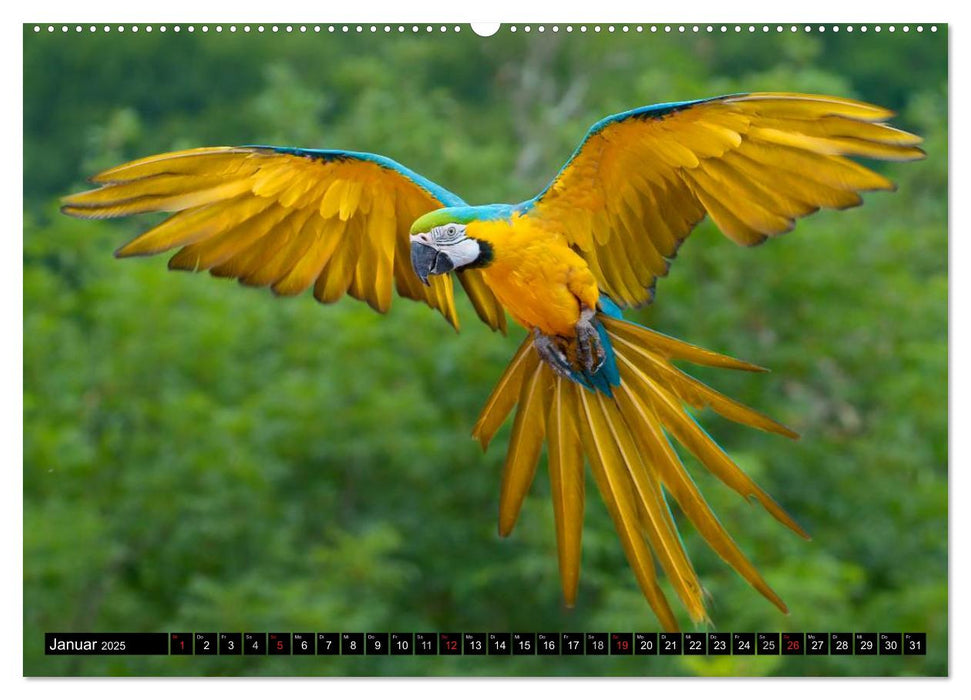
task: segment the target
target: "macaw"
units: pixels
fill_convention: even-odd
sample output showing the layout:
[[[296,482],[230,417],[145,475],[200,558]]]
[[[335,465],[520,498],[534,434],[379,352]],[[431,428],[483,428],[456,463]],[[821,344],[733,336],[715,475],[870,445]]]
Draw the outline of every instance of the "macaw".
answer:
[[[705,215],[732,241],[748,247],[793,229],[795,220],[823,208],[843,209],[861,204],[861,191],[894,189],[891,181],[846,157],[907,161],[923,157],[919,137],[889,126],[890,110],[850,99],[790,93],[750,93],[652,105],[609,116],[596,123],[545,190],[520,204],[467,205],[459,196],[385,156],[360,152],[264,146],[198,148],[148,157],[106,170],[91,179],[98,188],[63,199],[64,214],[97,219],[152,212],[176,213],[116,251],[118,257],[151,255],[179,248],[168,264],[172,270],[202,270],[252,286],[269,286],[277,295],[296,295],[311,287],[318,301],[331,304],[347,293],[383,313],[391,307],[393,285],[401,296],[427,303],[458,329],[451,273],[455,274],[483,323],[505,333],[507,312],[528,333],[482,410],[472,433],[485,449],[515,407],[499,495],[499,533],[511,533],[546,443],[562,592],[567,606],[575,604],[579,578],[586,460],[614,523],[637,583],[665,630],[677,630],[678,621],[658,583],[655,558],[695,624],[708,622],[702,586],[681,541],[667,501],[670,495],[716,553],[782,612],[786,607],[714,515],[669,442],[676,439],[729,488],[760,503],[777,520],[804,538],[809,535],[714,442],[686,409],[708,407],[734,422],[796,439],[794,431],[712,389],[678,369],[673,360],[735,370],[763,371],[761,367],[683,342],[623,319],[621,310],[652,303],[657,279],[665,275],[682,242]]]

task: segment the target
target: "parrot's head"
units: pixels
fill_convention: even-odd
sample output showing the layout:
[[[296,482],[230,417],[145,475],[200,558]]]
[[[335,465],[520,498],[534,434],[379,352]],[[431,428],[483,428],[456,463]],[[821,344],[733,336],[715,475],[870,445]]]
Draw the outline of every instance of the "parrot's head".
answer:
[[[412,266],[421,281],[427,286],[429,276],[475,267],[486,266],[492,259],[492,247],[486,242],[467,235],[467,225],[477,220],[472,207],[452,207],[427,213],[415,221],[410,232]]]

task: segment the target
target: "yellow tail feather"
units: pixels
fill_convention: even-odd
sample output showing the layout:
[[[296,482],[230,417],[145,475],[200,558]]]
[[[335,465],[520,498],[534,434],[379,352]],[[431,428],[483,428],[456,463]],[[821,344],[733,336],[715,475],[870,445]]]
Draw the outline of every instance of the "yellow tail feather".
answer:
[[[526,494],[533,480],[545,436],[545,418],[548,401],[547,395],[552,389],[551,377],[552,371],[546,363],[540,363],[523,381],[518,403],[520,407],[515,417],[501,483],[499,511],[499,534],[504,537],[512,531]]]
[[[473,433],[484,449],[515,407],[516,412],[503,475],[500,503],[500,534],[510,534],[535,474],[544,441],[547,446],[561,582],[566,605],[575,604],[580,568],[584,487],[583,464],[585,457],[616,528],[640,588],[665,629],[677,630],[678,622],[658,584],[655,558],[695,624],[707,622],[704,590],[688,558],[666,500],[668,493],[714,551],[783,613],[788,610],[716,518],[670,443],[669,437],[681,443],[714,475],[736,492],[761,504],[771,515],[798,534],[808,538],[804,530],[730,459],[685,410],[685,406],[708,407],[737,423],[797,438],[796,434],[779,423],[723,395],[677,369],[670,361],[683,360],[710,366],[751,371],[766,371],[757,366],[703,349],[622,320],[600,315],[617,357],[620,381],[612,397],[590,391],[554,373],[538,356],[527,336],[484,407]]]
[[[579,580],[585,483],[583,467],[583,448],[576,428],[577,412],[574,388],[563,382],[554,382],[553,392],[547,424],[548,459],[555,520],[559,567],[565,603],[571,607],[575,604]]]

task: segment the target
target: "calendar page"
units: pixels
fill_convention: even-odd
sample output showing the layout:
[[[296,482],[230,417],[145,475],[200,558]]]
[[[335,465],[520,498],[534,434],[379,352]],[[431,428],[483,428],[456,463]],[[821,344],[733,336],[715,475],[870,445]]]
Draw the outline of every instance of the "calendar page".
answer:
[[[948,25],[944,23],[153,23],[29,23],[23,24],[23,674],[46,676],[947,676],[948,669]]]

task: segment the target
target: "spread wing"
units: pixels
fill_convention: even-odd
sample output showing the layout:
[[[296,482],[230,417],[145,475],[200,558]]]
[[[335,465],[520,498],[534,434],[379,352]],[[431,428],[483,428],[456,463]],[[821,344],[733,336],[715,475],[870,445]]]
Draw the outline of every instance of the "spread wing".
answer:
[[[170,269],[207,270],[214,276],[236,278],[245,285],[268,286],[279,295],[297,295],[312,286],[315,298],[324,303],[333,303],[347,293],[383,313],[390,307],[393,284],[401,296],[421,301],[440,311],[453,326],[458,327],[451,278],[447,274],[430,278],[431,286],[425,287],[411,269],[408,236],[411,223],[429,210],[465,204],[458,196],[384,156],[345,151],[249,146],[204,148],[152,156],[107,170],[91,179],[99,188],[64,198],[62,212],[82,218],[109,218],[149,212],[176,212],[173,216],[117,250],[118,257],[155,254],[179,248],[169,262]],[[505,329],[505,314],[476,269],[458,274],[480,318],[494,329]]]
[[[657,277],[665,275],[681,243],[706,213],[733,242],[749,246],[791,230],[796,219],[824,208],[841,209],[861,204],[861,191],[894,189],[891,181],[845,157],[849,156],[888,160],[921,159],[920,138],[884,124],[894,113],[879,107],[842,98],[786,93],[750,93],[644,107],[605,118],[593,126],[568,162],[541,195],[520,205],[521,212],[560,231],[589,264],[604,291],[623,307],[651,302]]]

